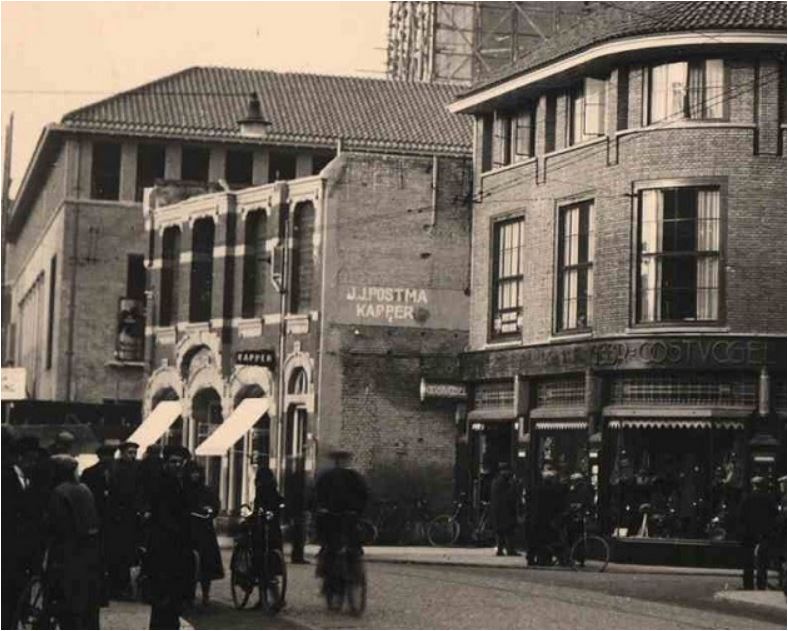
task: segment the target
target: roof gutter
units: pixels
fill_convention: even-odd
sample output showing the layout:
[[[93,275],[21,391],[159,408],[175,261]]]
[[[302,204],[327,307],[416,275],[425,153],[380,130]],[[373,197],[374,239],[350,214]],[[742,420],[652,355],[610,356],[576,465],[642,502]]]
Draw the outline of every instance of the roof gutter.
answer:
[[[610,41],[581,51],[559,60],[509,78],[502,79],[499,83],[470,92],[448,106],[449,111],[453,113],[472,113],[478,110],[481,106],[510,92],[529,87],[554,75],[564,72],[581,65],[607,57],[630,52],[662,48],[676,48],[697,45],[709,45],[710,39],[720,44],[733,45],[759,45],[786,46],[786,32],[742,31],[728,31],[699,31],[684,33],[671,33],[646,36],[636,36]]]

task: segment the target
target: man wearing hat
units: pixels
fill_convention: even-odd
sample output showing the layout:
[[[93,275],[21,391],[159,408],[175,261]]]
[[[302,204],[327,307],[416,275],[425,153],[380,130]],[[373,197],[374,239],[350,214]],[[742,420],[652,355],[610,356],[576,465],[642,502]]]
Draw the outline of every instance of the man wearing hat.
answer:
[[[138,515],[141,499],[141,491],[139,477],[139,464],[136,459],[138,447],[136,443],[126,441],[119,446],[120,458],[115,462],[110,475],[110,487],[105,510],[106,520],[106,532],[108,556],[107,561],[111,596],[119,598],[129,597],[131,593],[130,576],[130,567],[134,565],[139,535]]]
[[[498,466],[498,472],[492,482],[491,487],[491,501],[490,505],[492,522],[496,534],[497,556],[507,554],[512,557],[517,555],[513,540],[517,524],[517,509],[519,490],[511,468],[508,462],[501,462]]]
[[[166,446],[163,451],[163,471],[158,485],[150,499],[149,543],[142,569],[149,580],[149,595],[152,606],[149,629],[180,629],[180,616],[186,604],[192,596],[196,575],[189,533],[190,521],[189,497],[184,488],[183,469],[190,456],[189,451],[184,446]]]
[[[77,460],[68,454],[57,454],[52,457],[55,487],[49,501],[47,513],[48,556],[47,569],[47,583],[50,589],[49,595],[61,629],[99,629],[99,610],[101,599],[102,570],[99,534],[99,519],[91,491],[77,480]]]
[[[751,491],[740,504],[739,509],[738,521],[740,532],[740,539],[742,543],[744,564],[743,569],[743,586],[745,590],[752,590],[754,586],[753,575],[753,566],[757,564],[755,584],[759,590],[766,589],[767,576],[768,542],[775,528],[778,514],[777,503],[774,497],[767,491],[765,478],[756,476],[751,479]],[[759,547],[759,559],[754,559],[755,548],[759,543],[764,544]]]

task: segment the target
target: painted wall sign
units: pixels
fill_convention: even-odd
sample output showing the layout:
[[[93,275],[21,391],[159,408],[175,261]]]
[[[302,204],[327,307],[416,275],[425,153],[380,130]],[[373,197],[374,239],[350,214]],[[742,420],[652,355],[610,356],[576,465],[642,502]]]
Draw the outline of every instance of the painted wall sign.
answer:
[[[235,365],[249,365],[260,366],[269,368],[273,368],[275,364],[275,352],[272,350],[263,349],[259,350],[243,350],[235,352]]]
[[[9,401],[22,400],[27,398],[26,391],[26,369],[23,367],[4,367],[0,372],[2,379],[2,391],[1,396],[4,401]]]
[[[599,370],[665,368],[708,369],[750,368],[755,370],[763,366],[784,366],[786,359],[786,343],[784,339],[682,337],[675,338],[611,340],[611,341],[554,345],[483,353],[470,353],[463,356],[464,376],[469,379],[482,377],[509,376],[513,374],[548,374],[552,372],[590,368]]]
[[[428,399],[438,398],[443,399],[466,400],[468,395],[466,385],[461,383],[431,383],[422,378],[420,384],[420,395],[421,401]]]
[[[335,321],[349,324],[416,327],[437,327],[447,329],[467,330],[467,311],[468,299],[460,289],[443,289],[416,287],[402,287],[344,284],[338,286],[335,296],[337,311]]]

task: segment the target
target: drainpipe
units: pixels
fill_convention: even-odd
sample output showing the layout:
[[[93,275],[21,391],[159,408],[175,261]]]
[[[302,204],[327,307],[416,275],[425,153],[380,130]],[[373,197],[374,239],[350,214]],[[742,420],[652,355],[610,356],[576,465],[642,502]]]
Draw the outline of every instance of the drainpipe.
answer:
[[[277,415],[278,423],[276,442],[276,468],[275,472],[280,485],[284,484],[283,467],[283,451],[286,443],[284,436],[286,425],[285,394],[284,361],[286,350],[286,337],[287,331],[285,318],[288,311],[287,303],[291,280],[290,259],[290,241],[291,235],[290,208],[285,201],[288,189],[286,185],[282,185],[280,189],[279,211],[280,215],[280,233],[282,240],[282,275],[280,291],[280,310],[277,388],[278,411]]]
[[[68,312],[68,328],[66,358],[66,401],[72,401],[73,394],[72,389],[73,362],[74,346],[77,276],[80,208],[81,190],[81,137],[77,137],[76,200],[74,211],[74,221],[71,259],[70,292]]]

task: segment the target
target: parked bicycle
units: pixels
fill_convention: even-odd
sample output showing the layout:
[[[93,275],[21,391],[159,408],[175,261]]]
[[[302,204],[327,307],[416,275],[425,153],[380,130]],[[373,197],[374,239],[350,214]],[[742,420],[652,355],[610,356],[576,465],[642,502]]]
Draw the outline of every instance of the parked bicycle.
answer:
[[[565,513],[559,528],[559,539],[547,545],[548,551],[549,565],[556,565],[570,568],[575,571],[598,572],[604,572],[608,565],[610,557],[609,543],[602,537],[588,532],[589,513],[578,506]],[[575,538],[570,539],[569,523],[575,526],[574,530],[580,532]]]
[[[284,606],[287,584],[287,574],[285,560],[281,550],[271,545],[271,529],[273,521],[278,516],[272,511],[259,510],[253,513],[248,505],[243,505],[241,509],[244,519],[241,525],[241,531],[235,538],[230,564],[231,572],[231,591],[234,604],[237,609],[243,609],[247,604],[251,594],[255,588],[259,589],[260,599],[259,603],[267,614],[276,614]]]
[[[413,502],[406,516],[399,535],[398,542],[404,545],[418,545],[424,543],[428,538],[428,530],[431,519],[429,512],[427,499],[421,498],[417,498]]]
[[[456,544],[463,532],[467,532],[467,539],[473,544],[480,546],[492,545],[495,540],[495,534],[490,522],[488,502],[482,502],[474,520],[472,509],[465,494],[461,494],[455,505],[454,512],[450,515],[446,514],[435,517],[429,522],[427,530],[427,538],[431,545],[439,547]],[[471,518],[466,519],[469,514]]]
[[[327,519],[337,521],[336,540],[330,545],[324,545],[320,552],[319,562],[322,567],[322,577],[323,581],[322,592],[329,610],[340,611],[345,603],[353,615],[361,615],[366,608],[367,594],[367,582],[363,559],[363,551],[359,543],[359,515],[351,511],[340,513],[332,513],[324,510],[322,513]]]

